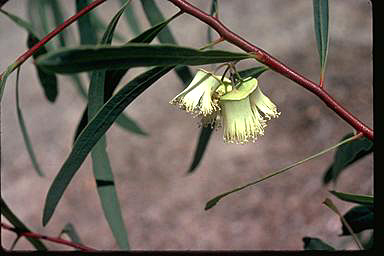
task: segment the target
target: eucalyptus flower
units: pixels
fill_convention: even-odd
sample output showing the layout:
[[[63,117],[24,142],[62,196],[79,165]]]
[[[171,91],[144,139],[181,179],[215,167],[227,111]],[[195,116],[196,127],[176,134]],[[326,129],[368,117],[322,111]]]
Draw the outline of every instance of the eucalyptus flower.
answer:
[[[257,80],[252,78],[243,80],[240,86],[227,93],[220,98],[221,114],[223,120],[224,136],[224,142],[229,143],[238,143],[243,144],[250,141],[254,142],[258,136],[264,134],[265,121],[260,114],[252,109],[250,98],[250,94],[254,92],[257,88]]]
[[[267,97],[263,94],[259,86],[258,86],[254,92],[250,94],[250,100],[252,107],[253,111],[256,112],[261,111],[266,119],[270,120],[272,116],[272,118],[278,118],[281,113],[277,111],[277,108],[275,104]]]
[[[170,101],[171,104],[179,105],[179,107],[189,112],[206,117],[212,115],[216,111],[220,109],[218,102],[223,90],[223,88],[219,86],[222,85],[221,77],[213,75],[207,71],[200,69],[196,74],[189,86],[179,94],[175,98]],[[228,82],[228,78],[224,80]]]

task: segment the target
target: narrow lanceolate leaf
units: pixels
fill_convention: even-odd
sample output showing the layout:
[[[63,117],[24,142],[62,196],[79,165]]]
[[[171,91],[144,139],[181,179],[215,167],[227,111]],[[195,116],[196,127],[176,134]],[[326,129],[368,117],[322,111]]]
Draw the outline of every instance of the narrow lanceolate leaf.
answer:
[[[336,249],[334,248],[320,239],[312,237],[305,237],[303,238],[304,246],[304,250],[314,250],[319,251],[317,250],[333,251]]]
[[[60,1],[56,0],[49,0],[47,2],[52,11],[53,21],[55,27],[57,27],[64,22],[64,16],[63,9],[60,3]],[[66,29],[62,31],[57,35],[57,36],[59,40],[60,46],[63,47],[66,45],[65,38],[68,37],[68,30]]]
[[[58,95],[58,87],[57,78],[55,74],[48,72],[47,72],[38,66],[36,66],[36,69],[40,83],[44,91],[44,93],[46,97],[50,102],[54,102],[56,99]],[[27,42],[28,48],[32,48],[35,44],[41,41],[32,34],[30,34],[29,33]],[[34,54],[33,55],[33,59],[35,59],[39,56],[44,54],[48,51],[44,48],[46,47],[42,47]]]
[[[103,106],[89,122],[88,124],[80,134],[73,146],[72,150],[62,166],[49,189],[45,202],[43,214],[43,225],[46,225],[52,216],[56,207],[66,188],[81,165],[93,147],[106,132],[121,113],[133,100],[154,83],[164,75],[174,68],[174,66],[168,67],[156,67],[147,71],[133,79],[106,102]]]
[[[188,173],[193,173],[200,163],[202,159],[206,149],[208,145],[209,140],[212,134],[213,130],[211,127],[202,127],[195,152],[192,163],[188,171]]]
[[[33,166],[35,170],[39,176],[44,176],[44,174],[41,169],[37,161],[28,133],[24,120],[19,100],[19,76],[20,68],[18,68],[17,72],[16,83],[16,87],[15,85],[16,91],[16,107],[18,120],[25,144]]]
[[[277,171],[271,173],[265,176],[247,184],[236,188],[227,192],[221,194],[213,198],[206,203],[205,210],[207,210],[211,208],[217,204],[221,199],[231,194],[242,190],[249,187],[257,184],[274,176],[279,175],[289,170],[294,167],[304,163],[308,161],[318,157],[334,149],[339,147],[344,144],[349,143],[353,140],[357,138],[354,136],[346,139],[328,148],[321,151],[302,160],[296,162]]]
[[[122,69],[134,67],[158,66],[181,65],[201,65],[226,62],[251,58],[250,54],[244,53],[239,53],[217,50],[213,50],[203,51],[191,48],[182,47],[171,45],[128,44],[121,46],[82,46],[75,48],[65,48],[52,51],[38,58],[37,64],[48,71],[60,73],[72,73],[103,69]]]
[[[246,78],[248,77],[257,78],[263,73],[269,69],[267,66],[260,66],[252,68],[251,68],[239,71],[238,74],[239,74],[241,78]]]
[[[314,27],[316,38],[317,46],[320,58],[321,72],[321,76],[323,79],[324,74],[327,56],[328,50],[328,42],[329,34],[328,30],[329,20],[329,13],[328,0],[313,0],[314,22]]]
[[[162,13],[154,0],[141,0],[142,6],[148,20],[152,26],[160,23],[164,21],[165,19]],[[185,86],[191,82],[193,77],[191,72],[189,68],[185,66],[180,66],[175,69],[176,73],[181,80]],[[160,43],[165,44],[177,44],[176,40],[171,31],[168,27],[166,27],[157,35]],[[177,16],[182,13],[180,11]]]
[[[100,198],[103,211],[105,216],[119,247],[122,249],[129,249],[128,237],[119,202],[110,161],[106,150],[107,140],[105,134],[96,144],[92,150],[91,155],[92,159],[93,171],[96,182],[98,193]],[[90,120],[104,104],[104,87],[106,70],[101,70],[92,72],[88,96],[88,119]],[[107,28],[103,36],[99,45],[105,44],[110,45],[112,41],[113,35],[119,19],[127,6],[127,4],[125,4],[112,19]]]
[[[153,26],[160,23],[164,21],[165,19],[159,8],[154,0],[141,0],[141,3],[146,16],[150,24]],[[157,36],[158,38],[161,43],[177,44],[177,43],[172,33],[168,27],[165,27]]]
[[[97,44],[98,40],[97,39],[97,35],[96,30],[93,26],[93,24],[91,20],[89,12],[78,19],[77,23],[79,28],[80,38],[80,43],[83,44]],[[76,0],[76,10],[77,12],[81,10],[90,4],[91,1],[87,0]]]
[[[56,98],[58,93],[57,80],[56,75],[46,72],[40,68],[36,67],[38,75],[39,80],[42,87],[45,95],[50,102],[54,102]],[[0,11],[8,17],[19,26],[24,29],[28,32],[28,36],[27,45],[29,49],[38,42],[40,41],[35,33],[33,26],[28,22],[14,15],[0,9]],[[34,59],[43,54],[47,53],[46,47],[42,46],[33,56]]]
[[[129,68],[125,68],[127,69],[109,70],[106,73],[104,92],[104,102],[108,101],[108,100],[113,94],[119,83],[125,74],[128,72]],[[148,29],[127,43],[150,43],[163,28],[167,26],[176,16],[176,15],[167,20]],[[122,113],[116,120],[116,122],[119,126],[124,128],[134,133],[142,135],[148,134],[133,120]],[[80,133],[88,123],[87,106],[77,127],[74,139],[76,139]]]
[[[367,205],[371,205],[373,206],[374,201],[374,197],[371,195],[365,195],[346,193],[334,191],[329,191],[338,198],[344,201],[361,204]]]
[[[2,198],[1,199],[1,215],[5,217],[13,226],[19,230],[27,232],[31,232],[30,231],[23,222],[22,223],[16,215],[15,215]],[[45,245],[38,239],[30,237],[26,237],[27,240],[38,250],[46,251],[47,249]]]
[[[140,25],[138,21],[139,21],[136,15],[135,9],[134,6],[134,2],[130,2],[130,7],[125,10],[125,14],[126,20],[131,30],[135,36],[139,34],[140,34],[141,28],[140,30]],[[120,0],[121,4],[123,4],[127,1],[123,0]]]
[[[336,151],[333,162],[328,168],[323,178],[323,183],[326,184],[332,181],[335,182],[340,174],[349,166],[360,159],[369,154],[373,152],[373,146],[374,146],[373,142],[364,137],[355,140],[348,144],[342,146]],[[354,135],[350,133],[346,135],[341,139],[343,140]]]

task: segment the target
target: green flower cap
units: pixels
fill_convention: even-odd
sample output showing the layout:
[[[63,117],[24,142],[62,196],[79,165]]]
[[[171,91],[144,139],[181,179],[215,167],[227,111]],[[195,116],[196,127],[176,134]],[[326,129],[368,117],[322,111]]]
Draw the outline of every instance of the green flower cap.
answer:
[[[224,134],[224,142],[231,143],[244,144],[251,141],[254,143],[258,136],[264,134],[265,122],[259,113],[252,110],[249,95],[257,89],[257,79],[245,79],[239,87],[234,89],[220,98],[221,114],[223,120]]]
[[[187,88],[170,101],[171,104],[179,105],[180,107],[188,112],[194,113],[198,115],[208,116],[220,109],[218,102],[219,97],[225,92],[225,87],[226,86],[222,87],[223,83],[220,76],[216,76],[209,72],[202,69],[200,69],[196,74],[194,78]],[[226,83],[230,81],[226,77],[224,80]]]

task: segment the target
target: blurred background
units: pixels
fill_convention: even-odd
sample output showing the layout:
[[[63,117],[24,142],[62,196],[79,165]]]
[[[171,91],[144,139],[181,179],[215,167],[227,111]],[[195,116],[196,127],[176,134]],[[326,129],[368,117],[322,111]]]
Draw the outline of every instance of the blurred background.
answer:
[[[341,226],[339,218],[322,203],[332,189],[345,192],[373,194],[373,161],[372,154],[347,169],[340,177],[336,185],[322,185],[322,178],[333,158],[333,152],[299,166],[288,172],[225,198],[214,208],[204,212],[205,203],[214,196],[254,180],[271,172],[316,153],[338,142],[351,128],[315,96],[279,74],[269,70],[258,79],[264,93],[278,106],[281,116],[269,122],[264,135],[253,144],[241,145],[223,144],[222,129],[213,134],[201,164],[193,174],[186,175],[194,153],[200,131],[196,119],[168,103],[184,87],[174,72],[170,72],[137,98],[125,111],[131,117],[148,133],[147,137],[132,134],[115,125],[107,132],[108,148],[131,248],[139,250],[249,250],[302,250],[304,236],[317,237],[340,249],[356,249],[351,237],[339,237]],[[58,235],[66,223],[71,222],[76,228],[84,244],[99,249],[118,249],[101,209],[89,157],[83,164],[66,191],[51,221],[44,229],[41,223],[44,200],[50,185],[71,149],[74,133],[86,103],[72,84],[72,80],[65,76],[59,76],[59,97],[53,105],[47,101],[39,84],[31,59],[22,66],[20,77],[20,99],[26,124],[39,162],[47,177],[41,178],[36,175],[25,147],[17,120],[15,101],[15,72],[8,80],[1,107],[1,195],[10,207],[31,230],[52,236]],[[319,61],[313,28],[312,1],[298,0],[244,0],[238,1],[220,0],[219,15],[221,21],[233,31],[266,51],[316,83],[319,79]],[[370,1],[365,0],[330,1],[330,39],[325,86],[331,95],[368,126],[373,127],[372,66],[372,21]],[[0,14],[0,67],[2,71],[26,50],[27,33],[4,16]],[[172,22],[170,27],[180,45],[198,48],[207,43],[207,26],[185,13]],[[94,10],[107,24],[119,8],[120,1],[110,0]],[[5,10],[28,20],[25,0],[12,0],[3,6]],[[132,5],[139,19],[142,30],[150,27],[139,1],[134,0]],[[156,0],[166,18],[179,11],[170,2]],[[123,16],[116,30],[128,40],[133,36]],[[8,248],[16,236],[10,232],[2,230],[2,246]],[[210,1],[189,0],[195,5],[209,13]],[[66,18],[75,12],[74,1],[65,1]],[[146,69],[138,68],[129,71],[121,85]],[[353,205],[335,199],[335,203],[343,214]],[[77,25],[69,27],[73,36],[71,46],[79,43]],[[243,61],[238,64],[239,69],[261,65],[254,61]],[[16,249],[34,249],[27,241],[23,239],[17,243]],[[240,49],[223,42],[216,48],[236,51]],[[52,249],[71,249],[58,245],[45,243]],[[88,77],[82,73],[83,82],[88,85]],[[114,40],[115,46],[122,43]],[[199,67],[190,67],[194,71]]]

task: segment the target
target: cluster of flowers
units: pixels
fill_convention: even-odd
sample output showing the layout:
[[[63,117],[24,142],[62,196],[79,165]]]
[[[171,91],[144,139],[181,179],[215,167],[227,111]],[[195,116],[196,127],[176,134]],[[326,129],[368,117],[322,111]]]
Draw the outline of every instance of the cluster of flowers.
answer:
[[[223,126],[224,130],[224,142],[231,143],[244,144],[250,142],[255,142],[258,136],[263,135],[267,121],[280,115],[275,104],[261,92],[257,79],[251,77],[243,79],[236,86],[232,84],[231,80],[225,77],[217,76],[207,71],[200,69],[196,74],[194,78],[187,88],[170,101],[171,104],[177,105],[182,109],[195,115],[201,118],[201,124],[205,127],[210,126],[213,128]]]

